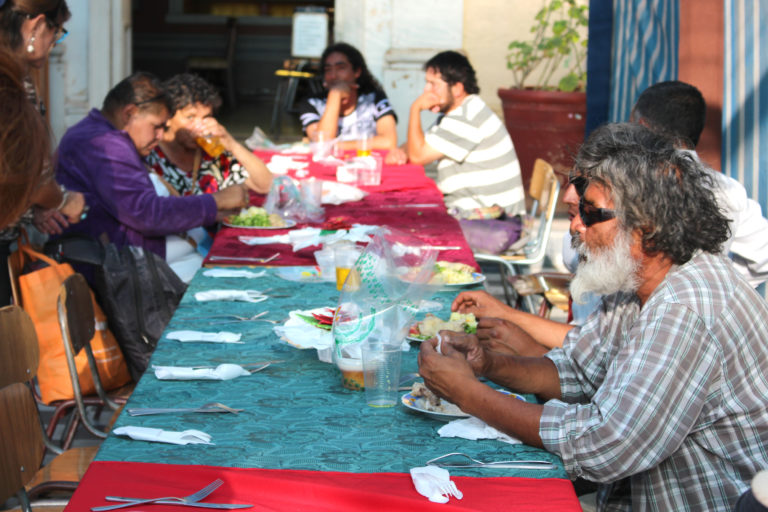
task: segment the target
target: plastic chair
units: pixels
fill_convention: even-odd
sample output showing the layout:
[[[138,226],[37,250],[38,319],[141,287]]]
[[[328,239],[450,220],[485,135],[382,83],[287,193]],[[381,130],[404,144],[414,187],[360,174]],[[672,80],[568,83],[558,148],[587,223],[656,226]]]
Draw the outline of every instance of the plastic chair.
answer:
[[[117,413],[126,402],[133,388],[132,384],[114,391],[108,395],[105,391],[99,376],[96,363],[90,343],[95,333],[95,320],[90,288],[81,274],[74,274],[67,278],[61,286],[57,303],[59,323],[78,413],[75,421],[80,422],[93,435],[99,438],[106,438],[106,433],[91,422],[87,415],[86,406],[92,404],[87,398],[93,399],[97,397],[84,397],[81,389],[75,361],[75,357],[81,350],[85,351],[96,392],[99,405],[108,407]],[[116,413],[111,420],[117,417]]]
[[[234,17],[229,17],[226,24],[228,37],[223,57],[211,56],[192,56],[187,58],[186,65],[186,70],[189,72],[199,71],[204,73],[219,72],[223,73],[223,80],[226,90],[227,100],[231,108],[235,108],[237,103],[235,82],[234,75],[234,65],[237,37],[237,19]]]
[[[33,323],[27,314],[16,305],[0,308],[0,339],[4,340],[0,345],[0,388],[16,383],[30,383],[36,374],[39,361],[39,351]],[[51,492],[61,492],[72,493],[96,454],[98,446],[74,448],[64,451],[52,444],[45,432],[38,408],[34,407],[39,425],[35,430],[39,432],[38,443],[43,445],[43,454],[46,448],[57,454],[48,464],[36,472],[30,472],[32,479],[25,483],[27,495],[30,500]],[[36,466],[28,466],[36,468],[40,466],[41,457]],[[32,395],[31,390],[27,388],[27,393]]]
[[[513,303],[508,278],[521,274],[524,267],[530,267],[543,261],[549,241],[560,189],[560,184],[551,165],[542,159],[536,159],[528,192],[532,202],[531,210],[526,219],[524,236],[508,251],[499,255],[476,252],[474,256],[477,261],[498,262],[502,280],[502,284],[508,305]],[[527,308],[531,313],[536,312],[532,300],[529,296],[523,298]]]

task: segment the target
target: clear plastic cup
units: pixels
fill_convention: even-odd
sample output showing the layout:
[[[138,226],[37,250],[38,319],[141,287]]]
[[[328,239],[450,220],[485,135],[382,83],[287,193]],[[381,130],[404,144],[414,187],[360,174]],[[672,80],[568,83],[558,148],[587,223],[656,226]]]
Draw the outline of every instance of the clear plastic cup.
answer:
[[[359,285],[359,277],[354,269],[355,263],[360,255],[361,250],[354,246],[350,246],[346,247],[342,246],[335,249],[334,252],[336,279],[337,290],[343,290],[345,282],[349,281],[348,285],[348,289],[353,290]]]
[[[361,350],[366,401],[369,406],[379,408],[393,407],[397,401],[397,395],[400,376],[402,352],[400,343],[395,343],[374,337],[372,337],[362,343]]]
[[[313,206],[317,207],[321,206],[322,200],[323,181],[312,177],[300,181],[300,193],[303,201]]]
[[[335,279],[335,259],[334,250],[331,248],[324,248],[321,250],[314,252],[314,256],[318,266],[320,269],[321,277],[325,280],[329,280],[331,281]]]

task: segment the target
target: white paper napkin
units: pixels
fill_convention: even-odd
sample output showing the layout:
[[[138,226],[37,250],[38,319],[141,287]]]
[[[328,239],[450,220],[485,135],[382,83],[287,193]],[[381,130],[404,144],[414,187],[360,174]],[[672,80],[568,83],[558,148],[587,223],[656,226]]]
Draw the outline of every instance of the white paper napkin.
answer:
[[[440,503],[447,503],[449,500],[449,496],[443,493],[438,486],[439,483],[446,483],[450,482],[450,475],[447,469],[434,466],[427,466],[409,469],[414,486],[419,493],[428,498],[431,502]],[[458,490],[456,498],[463,499],[463,494]]]
[[[283,234],[281,235],[267,236],[263,237],[249,236],[239,236],[238,239],[243,243],[247,245],[263,245],[276,244],[281,243],[286,244],[290,243],[290,239],[288,234]]]
[[[166,334],[167,339],[176,340],[182,342],[203,342],[226,343],[242,343],[240,340],[242,335],[239,333],[235,333],[223,331],[214,333],[189,330],[181,330],[177,331],[173,331]]]
[[[333,345],[333,339],[330,331],[325,330],[312,326],[296,315],[303,315],[310,316],[314,313],[320,313],[327,314],[326,308],[317,308],[310,310],[297,310],[289,312],[289,318],[284,325],[278,325],[273,328],[274,332],[285,342],[299,349],[317,349],[319,359],[324,362],[331,363],[331,349]]]
[[[238,301],[256,303],[266,300],[269,297],[256,290],[209,290],[195,293],[195,299],[198,301]]]
[[[153,366],[156,378],[160,380],[230,380],[240,376],[247,376],[252,374],[240,366],[235,364],[221,364],[215,368],[200,368],[184,367],[162,366]]]
[[[344,203],[358,201],[364,198],[367,194],[365,192],[354,186],[342,183],[331,181],[323,181],[322,204],[330,204],[339,205]]]
[[[271,172],[276,175],[283,175],[292,169],[302,169],[308,166],[310,163],[303,161],[298,161],[289,156],[279,155],[273,155],[270,161],[266,165]]]
[[[223,277],[246,278],[257,278],[265,275],[266,271],[256,272],[247,270],[225,269],[216,268],[203,271],[203,275],[207,277],[217,277],[215,278]]]
[[[518,444],[522,441],[507,435],[488,425],[478,418],[470,417],[469,418],[454,420],[446,424],[438,430],[438,434],[442,437],[458,437],[472,440],[485,439],[496,439],[503,442],[511,444]]]
[[[212,445],[211,436],[204,432],[197,430],[187,430],[179,432],[152,428],[133,426],[123,426],[111,431],[117,435],[125,435],[135,440],[147,441],[181,445],[194,444],[205,444]]]

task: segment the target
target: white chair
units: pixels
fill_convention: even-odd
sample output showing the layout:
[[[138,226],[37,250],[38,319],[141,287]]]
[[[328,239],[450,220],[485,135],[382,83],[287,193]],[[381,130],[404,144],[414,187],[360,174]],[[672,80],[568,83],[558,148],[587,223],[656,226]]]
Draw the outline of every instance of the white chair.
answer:
[[[509,283],[510,277],[521,274],[524,268],[528,268],[543,261],[550,237],[560,190],[560,184],[551,165],[542,159],[536,159],[528,192],[532,201],[531,212],[525,217],[523,233],[520,239],[507,252],[497,255],[477,252],[473,255],[477,261],[498,262],[506,301],[511,305],[514,301]],[[537,312],[529,295],[522,298],[528,311],[532,313]]]

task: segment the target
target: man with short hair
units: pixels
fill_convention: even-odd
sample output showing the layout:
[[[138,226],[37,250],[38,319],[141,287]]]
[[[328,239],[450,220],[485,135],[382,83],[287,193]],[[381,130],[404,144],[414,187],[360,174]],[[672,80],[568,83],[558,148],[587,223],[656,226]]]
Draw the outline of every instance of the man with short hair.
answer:
[[[138,72],[121,81],[107,94],[101,110],[94,109],[81,121],[67,130],[59,145],[56,166],[57,179],[69,189],[83,192],[90,210],[87,218],[65,231],[82,233],[95,238],[106,232],[111,242],[120,247],[127,245],[139,246],[166,257],[166,235],[181,233],[195,227],[211,224],[248,204],[248,191],[240,185],[231,187],[212,194],[182,197],[161,197],[157,195],[142,157],[146,156],[158,143],[171,113],[166,96],[158,80],[151,74]]]
[[[690,152],[679,150],[667,139],[637,124],[614,124],[597,129],[579,151],[572,176],[579,195],[579,214],[570,222],[581,258],[571,290],[576,297],[588,291],[604,295],[598,311],[582,326],[569,330],[563,345],[540,357],[521,357],[495,352],[473,335],[442,332],[441,352],[435,339],[421,344],[418,369],[428,387],[466,412],[531,445],[540,446],[560,456],[569,475],[599,482],[598,510],[731,510],[753,475],[768,464],[768,305],[720,253],[728,237],[728,220],[721,212],[712,193],[712,177]],[[512,400],[477,379],[476,374],[520,392],[537,394],[543,405]]]
[[[444,195],[446,206],[466,212],[498,205],[510,216],[525,213],[525,196],[522,184],[520,167],[512,141],[503,123],[480,98],[474,70],[466,57],[454,51],[445,51],[434,56],[424,66],[426,84],[423,92],[411,105],[405,154],[400,150],[392,150],[387,162],[404,162],[406,156],[411,162],[422,165],[438,160],[437,186]],[[421,123],[421,112],[425,110],[442,114],[437,123],[424,134]]]

